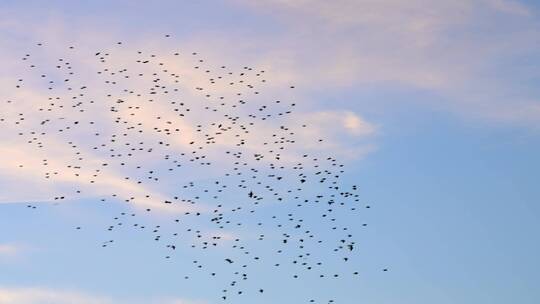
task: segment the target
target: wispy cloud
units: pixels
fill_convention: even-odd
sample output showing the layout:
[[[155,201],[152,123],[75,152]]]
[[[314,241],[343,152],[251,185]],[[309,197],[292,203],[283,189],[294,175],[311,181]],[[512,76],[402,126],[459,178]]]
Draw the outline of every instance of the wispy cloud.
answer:
[[[197,132],[195,126],[206,118],[207,122],[211,119],[234,129],[215,137],[215,144],[206,148],[208,154],[222,153],[224,149],[235,148],[238,141],[237,134],[243,131],[222,117],[210,116],[199,107],[190,107],[194,118],[180,117],[165,103],[149,104],[127,93],[119,96],[127,106],[120,106],[112,113],[105,104],[87,110],[86,118],[91,117],[95,125],[83,127],[70,131],[70,135],[58,134],[52,129],[42,138],[43,144],[40,150],[27,143],[25,137],[17,136],[21,131],[40,130],[44,118],[60,122],[68,122],[65,112],[49,113],[45,116],[34,110],[39,106],[46,107],[50,96],[42,88],[29,85],[15,90],[13,80],[6,78],[3,82],[2,99],[14,101],[5,105],[2,116],[8,120],[4,124],[6,130],[0,136],[5,145],[0,148],[3,157],[0,161],[0,167],[13,178],[25,181],[0,199],[6,202],[33,200],[50,201],[55,193],[61,193],[68,189],[71,194],[77,189],[87,196],[117,195],[121,199],[132,201],[138,206],[176,212],[193,211],[193,206],[182,208],[162,204],[167,198],[167,190],[154,188],[125,178],[132,173],[113,166],[102,167],[102,164],[109,162],[107,154],[95,153],[91,147],[102,143],[93,139],[93,126],[100,126],[102,133],[111,135],[125,132],[121,125],[109,124],[119,116],[124,117],[125,122],[135,125],[142,131],[138,139],[147,142],[165,141],[171,146],[166,150],[176,154],[193,151],[193,143],[199,144],[206,140],[202,133]],[[302,144],[282,152],[281,160],[298,162],[301,147],[308,147],[313,150],[331,153],[342,153],[351,158],[358,158],[373,150],[373,145],[360,142],[356,147],[348,137],[363,139],[375,134],[375,126],[351,111],[329,110],[307,112],[300,110],[293,116],[285,116],[277,121],[270,120],[252,125],[249,134],[241,135],[246,141],[242,148],[254,153],[262,153],[266,148],[262,143],[281,131],[279,125],[297,125],[299,130],[294,139]],[[140,72],[146,75],[159,72],[164,66],[171,71],[181,75],[183,93],[187,98],[195,100],[194,104],[209,104],[203,95],[224,96],[234,95],[246,89],[228,85],[228,83],[241,80],[238,75],[227,76],[210,90],[202,93],[195,88],[209,85],[204,72],[192,67],[199,62],[190,55],[172,56],[174,50],[170,45],[154,43],[150,53],[159,55],[156,62],[140,67]],[[85,70],[86,77],[81,80],[95,92],[103,92],[110,90],[97,77],[94,71],[102,68],[88,57],[100,48],[95,46],[88,47],[86,40],[73,42],[81,52],[66,54],[66,47],[59,49],[58,45],[68,45],[61,36],[48,38],[47,46],[40,55],[47,59],[69,56],[72,64]],[[119,48],[111,51],[110,70],[120,70],[138,59],[133,49],[144,49],[148,42],[136,40],[129,49]],[[272,95],[283,89],[285,80],[291,80],[268,72],[269,77],[278,80],[276,84],[270,80],[262,90]],[[154,130],[168,128],[181,130],[181,136],[168,137]],[[143,77],[129,81],[132,87],[141,88],[147,85]],[[138,154],[136,160],[140,163],[152,163],[156,159]],[[25,114],[24,127],[14,124],[21,112]],[[215,58],[207,65],[218,66],[218,62],[227,62],[227,58]],[[74,141],[81,159],[74,158],[72,151]],[[213,162],[226,164],[227,160],[220,157],[214,157]],[[325,143],[316,142],[316,137],[326,137]],[[27,190],[29,183],[34,190],[30,198]],[[5,51],[7,57],[16,58],[17,54]],[[309,128],[300,128],[299,121],[309,124]],[[55,25],[50,31],[57,31],[59,27]],[[202,52],[215,53],[204,48]],[[9,60],[11,66],[15,60]],[[84,143],[78,139],[84,138]]]
[[[518,15],[527,16],[527,17],[532,15],[532,11],[527,6],[523,4],[518,1],[510,0],[485,0],[485,3],[495,9],[505,13],[513,14]]]
[[[447,110],[468,118],[497,123],[503,122],[524,126],[537,126],[539,119],[536,109],[540,101],[535,83],[540,46],[536,38],[540,29],[538,12],[520,1],[504,0],[464,0],[431,2],[422,0],[403,1],[393,0],[368,0],[312,1],[264,0],[260,1],[230,0],[231,10],[237,8],[258,15],[262,21],[280,25],[275,31],[259,32],[256,27],[239,31],[232,30],[233,25],[219,29],[200,29],[188,36],[177,37],[186,47],[199,51],[215,61],[240,66],[247,64],[264,68],[273,74],[271,83],[280,84],[294,82],[310,90],[334,90],[344,86],[381,85],[392,88],[403,87],[428,91],[441,98],[434,98],[431,106]],[[58,11],[44,23],[10,17],[11,12],[7,9],[0,24],[12,35],[55,41],[64,37],[66,41],[76,42],[78,37],[84,37],[83,43],[104,45],[117,39],[114,28],[101,29],[94,24],[90,27],[83,20],[71,25]],[[158,49],[171,46],[147,34],[137,33],[138,45],[150,45]],[[198,75],[189,73],[185,78],[197,81]],[[351,108],[359,101],[351,101]]]
[[[63,304],[70,304],[74,303],[83,304],[110,304],[114,303],[111,299],[89,295],[77,292],[67,291],[63,291],[41,288],[0,288],[0,303],[5,304],[44,304],[48,303]]]
[[[99,177],[94,184],[91,177],[95,174],[95,170],[82,167],[76,170],[71,170],[67,168],[72,158],[61,152],[63,143],[55,143],[47,150],[39,153],[27,145],[13,144],[0,148],[0,152],[4,156],[0,163],[0,167],[12,177],[18,177],[24,180],[18,188],[11,189],[9,197],[3,197],[2,201],[9,202],[18,201],[25,204],[28,200],[38,200],[35,194],[29,197],[27,189],[28,183],[32,184],[32,188],[43,189],[40,194],[44,196],[39,201],[50,202],[54,193],[62,193],[70,184],[72,189],[70,192],[75,196],[75,189],[84,189],[83,195],[104,196],[116,195],[120,198],[127,199],[134,198],[135,207],[148,207],[170,212],[182,212],[196,210],[192,207],[183,207],[175,205],[167,205],[163,203],[168,198],[162,194],[130,181],[126,180],[113,170],[102,170]],[[98,158],[91,158],[85,163],[95,168],[106,161]],[[53,176],[53,182],[48,181],[44,175],[52,170],[57,170],[58,174]],[[47,159],[48,167],[41,166],[45,157]]]
[[[368,84],[381,84],[388,87],[402,86],[434,92],[438,97],[436,107],[444,108],[465,117],[498,123],[503,122],[525,126],[536,126],[539,120],[538,111],[529,111],[539,105],[539,96],[534,84],[536,74],[530,65],[537,66],[540,47],[536,41],[540,27],[537,13],[521,2],[508,0],[446,1],[431,2],[422,0],[404,1],[391,0],[373,1],[369,0],[359,1],[350,0],[334,1],[288,1],[284,0],[246,1],[238,0],[239,5],[253,8],[254,12],[286,25],[287,30],[260,49],[270,57],[280,53],[282,60],[291,64],[282,66],[297,79],[309,81],[309,86],[323,86],[327,88]]]
[[[3,256],[10,257],[14,256],[20,252],[22,248],[20,245],[12,244],[0,244],[0,257]]]
[[[86,293],[85,292],[57,289],[37,287],[0,287],[0,303],[5,304],[78,304],[126,304],[130,303],[145,304],[151,303],[172,304],[208,304],[208,302],[195,300],[176,298],[146,299],[130,300],[114,298]]]

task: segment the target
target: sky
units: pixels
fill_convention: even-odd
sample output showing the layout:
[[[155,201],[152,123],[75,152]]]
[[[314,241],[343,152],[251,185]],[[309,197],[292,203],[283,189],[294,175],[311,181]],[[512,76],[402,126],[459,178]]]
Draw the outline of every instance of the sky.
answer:
[[[34,85],[17,92],[13,87],[18,77],[27,77],[18,65],[22,55],[37,52],[36,43],[43,42],[48,50],[40,56],[43,62],[67,52],[66,45],[93,52],[120,41],[132,48],[161,53],[174,49],[201,54],[210,64],[264,69],[268,76],[267,94],[296,102],[299,113],[288,124],[306,121],[315,128],[301,134],[304,149],[334,155],[346,164],[345,183],[359,185],[361,200],[373,206],[369,214],[359,217],[344,217],[345,224],[360,229],[355,265],[363,270],[361,277],[320,287],[309,279],[289,284],[282,283],[278,273],[261,267],[259,275],[271,295],[261,300],[253,295],[233,299],[234,303],[302,303],[304,294],[325,298],[332,294],[337,303],[410,304],[435,303],[540,303],[540,241],[537,235],[540,230],[540,160],[540,90],[537,83],[540,78],[540,6],[534,1],[486,0],[427,1],[423,0],[320,0],[84,1],[0,1],[0,117],[14,121],[21,110],[4,102],[13,97],[31,102],[41,97],[45,89]],[[153,239],[127,232],[117,232],[115,245],[103,250],[100,244],[107,237],[102,228],[110,224],[111,215],[145,207],[159,208],[150,200],[135,208],[118,201],[105,206],[99,203],[102,193],[114,188],[120,196],[143,190],[120,179],[111,168],[104,187],[96,190],[85,184],[86,195],[57,205],[52,198],[77,182],[69,177],[60,177],[53,183],[44,183],[41,172],[16,168],[20,162],[40,162],[43,156],[33,147],[19,142],[7,126],[0,133],[0,304],[85,303],[99,304],[121,303],[218,304],[220,287],[202,276],[185,281],[183,271],[196,252],[181,251],[173,262],[163,260],[164,249],[153,246]],[[59,144],[46,147],[51,163],[65,161],[65,149]],[[180,211],[165,208],[157,216],[146,218],[149,224],[158,224]],[[175,176],[182,182],[196,177],[203,181],[216,172],[205,171],[197,176]],[[196,85],[201,77],[196,73],[186,72],[188,84]],[[118,63],[131,59],[129,50],[119,49]],[[331,138],[327,144],[308,144],[317,136]],[[72,56],[73,63],[86,64],[85,57]],[[248,228],[228,232],[250,235]],[[179,139],[174,148],[180,150],[187,144]],[[181,69],[192,63],[187,55],[186,66],[171,60]],[[92,145],[91,139],[82,139],[81,146]],[[147,111],[167,113],[157,106]],[[187,91],[188,96],[197,101],[195,92]],[[157,195],[169,189],[151,189]],[[261,254],[270,249],[260,245]],[[283,156],[295,162],[293,154]],[[92,113],[99,121],[101,112]],[[202,257],[211,263],[213,256]],[[295,91],[286,89],[294,83]]]

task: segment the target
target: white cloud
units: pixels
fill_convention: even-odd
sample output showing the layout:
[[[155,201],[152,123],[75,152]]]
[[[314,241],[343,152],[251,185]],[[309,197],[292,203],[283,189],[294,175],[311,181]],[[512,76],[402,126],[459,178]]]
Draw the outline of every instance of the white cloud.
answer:
[[[539,30],[538,13],[522,2],[509,0],[457,0],[453,1],[399,0],[363,0],[315,1],[263,0],[259,1],[231,0],[231,7],[251,8],[262,20],[280,24],[273,32],[259,32],[257,26],[243,31],[230,30],[233,26],[210,30],[196,30],[193,35],[178,38],[185,47],[198,51],[214,61],[240,66],[248,65],[259,66],[272,73],[272,83],[283,85],[292,81],[310,90],[334,90],[346,86],[378,85],[426,90],[440,96],[432,106],[445,109],[466,117],[485,120],[496,123],[503,122],[531,126],[540,121],[538,113],[526,111],[538,105],[538,96],[534,85],[535,73],[530,61],[524,62],[523,58],[536,58],[540,47],[536,42]],[[10,17],[18,13],[14,10],[5,12],[0,24],[9,32],[37,39],[56,41],[62,37],[65,41],[82,42],[76,37],[84,37],[83,44],[105,45],[116,40],[114,33],[122,30],[112,27],[102,30],[89,19],[69,25],[60,13],[42,23]],[[152,36],[137,33],[139,41],[135,46],[146,45],[158,49],[172,46]],[[200,77],[188,72],[186,79],[197,81]],[[67,43],[49,43],[58,47]],[[351,101],[351,108],[355,108],[354,103],[362,101]]]
[[[532,14],[531,10],[525,5],[524,5],[517,1],[509,0],[484,0],[486,1],[488,5],[490,5],[494,8],[502,12],[507,13],[525,16],[531,16]]]
[[[355,135],[372,135],[375,131],[375,127],[354,113],[347,111],[343,119],[344,127],[350,132]]]
[[[36,111],[37,106],[45,107],[49,102],[47,93],[30,85],[17,90],[9,87],[14,84],[6,80],[3,84],[7,87],[1,93],[4,99],[15,101],[6,105],[2,114],[9,121],[4,124],[6,130],[0,136],[5,145],[0,148],[3,157],[0,161],[0,168],[9,173],[11,179],[17,178],[26,180],[7,197],[0,197],[5,202],[32,200],[50,201],[52,193],[60,193],[71,185],[84,190],[83,194],[97,196],[115,194],[124,199],[135,197],[136,206],[150,207],[173,211],[185,212],[185,208],[174,208],[162,203],[166,198],[165,192],[139,184],[125,178],[129,173],[110,167],[105,168],[100,165],[109,161],[106,157],[95,153],[89,148],[101,142],[93,138],[91,128],[87,126],[80,131],[71,131],[69,135],[52,132],[42,138],[44,148],[38,149],[24,142],[16,133],[33,129],[40,129],[39,124],[45,117],[62,122],[73,113],[63,111],[44,115]],[[85,114],[85,118],[91,118],[104,129],[105,134],[120,134],[124,130],[122,126],[108,124],[120,115],[132,125],[139,124],[139,128],[145,132],[139,138],[145,141],[161,140],[171,143],[171,152],[189,152],[194,149],[190,142],[200,143],[205,140],[201,133],[195,132],[197,122],[213,120],[230,126],[227,120],[199,109],[199,105],[207,102],[195,88],[207,84],[208,78],[200,76],[205,72],[194,72],[191,56],[170,57],[172,51],[166,46],[155,44],[151,52],[136,43],[136,49],[158,54],[159,62],[181,75],[185,98],[196,100],[190,103],[193,118],[181,118],[165,104],[157,103],[149,104],[127,93],[120,96],[130,107],[119,107],[117,112],[111,112],[106,104],[96,107]],[[294,139],[314,150],[341,153],[352,149],[363,153],[346,153],[352,157],[360,157],[370,150],[363,147],[347,147],[350,141],[344,141],[337,135],[349,134],[359,136],[368,136],[374,132],[374,126],[350,111],[333,111],[327,110],[313,113],[299,113],[276,122],[270,121],[258,123],[250,127],[251,133],[242,135],[247,140],[243,148],[255,153],[265,150],[263,142],[279,132],[278,124],[293,125],[303,120],[309,123],[311,129],[300,129]],[[95,76],[96,64],[83,55],[88,49],[76,46],[83,51],[70,55],[73,66],[81,66],[88,70],[82,72],[89,75],[84,79],[84,84],[92,87],[94,92],[102,92],[109,90]],[[207,148],[207,152],[216,155],[226,149],[235,148],[238,141],[234,134],[243,133],[238,126],[232,125],[231,131],[216,137],[214,146]],[[110,70],[119,70],[136,60],[133,49],[120,49],[111,52]],[[223,84],[223,82],[237,81],[231,76],[212,88],[209,93],[218,96],[233,94],[244,89]],[[182,136],[164,137],[163,133],[156,133],[155,128],[179,128]],[[291,148],[282,152],[282,160],[295,161],[299,159],[300,152]],[[41,56],[48,58],[67,57],[65,50],[46,49]],[[12,124],[21,112],[25,114],[25,126],[22,130]],[[159,72],[158,65],[143,65],[144,74]],[[77,160],[72,153],[72,140],[85,160]],[[148,85],[140,80],[135,80],[130,85],[137,88]],[[61,37],[47,42],[55,46],[64,44]],[[137,162],[151,162],[150,158],[138,155]],[[314,142],[316,137],[328,137],[324,144]],[[28,182],[34,190],[32,196],[28,196]],[[45,174],[55,172],[48,180],[44,179]],[[99,168],[99,178],[92,178]],[[44,158],[48,164],[45,168],[42,164]],[[271,95],[276,87],[270,87]],[[213,159],[219,163],[220,157]],[[80,168],[72,168],[74,163]]]
[[[74,185],[79,189],[86,189],[90,195],[107,196],[114,194],[124,199],[134,198],[135,207],[153,208],[164,211],[179,213],[189,211],[200,210],[193,207],[184,207],[177,205],[167,205],[162,203],[168,198],[164,195],[146,187],[124,179],[116,172],[109,170],[102,170],[95,183],[91,183],[94,170],[83,167],[77,170],[70,170],[65,167],[73,159],[68,155],[62,153],[64,144],[54,142],[47,151],[41,153],[26,145],[14,144],[0,148],[0,153],[3,157],[0,163],[0,169],[10,173],[10,177],[18,177],[23,179],[22,184],[10,192],[10,196],[1,199],[6,202],[17,202],[25,203],[29,200],[38,200],[40,197],[28,196],[28,183],[32,184],[32,188],[46,189],[50,191],[42,191],[41,196],[48,192],[48,196],[44,196],[40,201],[50,202],[53,192],[61,193],[62,189],[66,190],[64,185]],[[99,168],[99,164],[106,162],[98,158],[90,158],[85,162],[93,168]],[[59,173],[52,176],[52,183],[44,178],[45,173],[55,169]],[[47,159],[48,167],[39,166],[44,158]],[[70,191],[73,195],[75,190]]]
[[[203,301],[198,301],[182,299],[175,299],[173,300],[169,300],[171,301],[166,303],[168,304],[206,304],[209,302]]]
[[[0,288],[0,303],[5,304],[71,304],[75,303],[80,304],[111,304],[114,302],[107,298],[93,296],[77,292],[52,290],[43,288]]]
[[[200,300],[194,300],[177,298],[147,299],[130,300],[107,297],[76,291],[58,289],[34,287],[0,287],[0,303],[3,304],[129,304],[146,304],[150,303],[163,304],[207,304],[208,302]]]
[[[434,92],[438,103],[431,105],[451,111],[465,117],[496,123],[505,122],[526,126],[538,126],[539,117],[536,111],[530,112],[526,110],[538,106],[538,94],[534,82],[536,75],[531,65],[536,66],[540,49],[536,38],[540,30],[537,13],[521,2],[508,0],[476,0],[436,1],[414,0],[410,1],[390,0],[291,1],[281,0],[246,1],[238,0],[239,5],[253,8],[256,13],[281,22],[287,30],[273,40],[265,37],[269,43],[262,42],[261,52],[273,56],[278,48],[284,51],[281,61],[291,63],[282,67],[301,81],[307,81],[306,86],[331,89],[342,86],[381,85],[392,88],[402,86]]]
[[[21,246],[13,244],[0,244],[0,257],[3,256],[13,256],[20,252],[21,248]]]

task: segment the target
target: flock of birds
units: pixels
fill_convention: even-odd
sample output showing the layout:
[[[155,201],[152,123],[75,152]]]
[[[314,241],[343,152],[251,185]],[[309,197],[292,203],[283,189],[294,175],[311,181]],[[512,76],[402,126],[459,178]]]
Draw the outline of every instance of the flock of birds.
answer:
[[[271,96],[285,92],[294,92],[294,85],[267,95],[262,93],[269,84],[266,71],[245,66],[236,72],[226,66],[211,66],[195,52],[172,51],[165,53],[138,51],[118,41],[112,46],[89,52],[73,46],[64,47],[61,58],[48,52],[46,43],[38,43],[20,58],[23,65],[19,77],[12,83],[15,95],[4,103],[0,112],[0,127],[12,131],[15,137],[43,157],[38,163],[18,164],[21,170],[32,170],[51,183],[76,185],[51,198],[57,202],[93,197],[97,204],[125,204],[127,209],[111,216],[111,224],[104,228],[106,237],[100,247],[120,246],[113,236],[117,230],[150,236],[163,253],[163,258],[172,261],[183,252],[192,252],[194,260],[178,262],[192,264],[195,270],[211,278],[221,278],[225,285],[220,290],[220,299],[230,301],[247,293],[263,296],[272,291],[263,285],[268,274],[259,273],[260,265],[275,268],[270,277],[295,280],[310,276],[322,280],[350,280],[360,274],[353,261],[358,248],[353,231],[368,225],[361,222],[352,229],[345,224],[357,223],[370,206],[361,202],[357,186],[344,186],[340,179],[344,173],[344,166],[324,148],[325,140],[315,136],[296,114],[297,104]],[[316,299],[306,295],[308,303],[334,303],[336,298]],[[144,217],[163,222],[157,225],[145,223]],[[189,281],[195,275],[187,273],[182,278]],[[28,208],[36,209],[37,204],[27,204]],[[84,224],[73,229],[84,230]]]

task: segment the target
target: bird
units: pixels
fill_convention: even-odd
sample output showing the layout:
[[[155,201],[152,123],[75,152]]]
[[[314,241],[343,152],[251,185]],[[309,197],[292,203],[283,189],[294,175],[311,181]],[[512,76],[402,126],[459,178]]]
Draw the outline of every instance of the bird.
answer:
[[[5,85],[15,90],[44,90],[43,99],[26,100],[22,97],[1,101],[0,128],[22,146],[41,153],[38,161],[16,163],[19,170],[31,170],[40,178],[61,190],[50,199],[58,203],[91,197],[95,207],[111,212],[108,222],[97,233],[105,240],[94,245],[107,253],[112,247],[123,246],[120,237],[147,238],[153,246],[176,254],[156,256],[178,270],[187,282],[196,280],[195,272],[203,273],[213,283],[202,283],[224,289],[221,300],[234,302],[235,297],[245,296],[272,297],[273,289],[263,285],[265,277],[261,267],[271,268],[284,284],[312,275],[318,278],[321,288],[329,288],[328,280],[354,280],[359,272],[350,272],[361,253],[354,250],[356,231],[368,224],[359,224],[359,216],[377,204],[364,205],[356,184],[349,187],[343,178],[347,166],[331,151],[325,150],[321,132],[310,128],[308,114],[297,108],[294,99],[277,98],[276,90],[297,89],[295,84],[272,84],[271,71],[249,66],[235,68],[225,63],[208,63],[202,52],[177,49],[171,51],[135,50],[123,38],[107,47],[84,47],[75,44],[49,48],[47,42],[31,46],[33,51],[22,55],[15,79]],[[162,34],[155,38],[174,42],[174,35]],[[32,202],[24,207],[29,212],[40,212]],[[53,59],[41,59],[46,52],[58,52]],[[73,181],[76,187],[65,190],[65,180]],[[76,230],[89,231],[88,225],[77,224]],[[171,210],[174,215],[162,216],[160,210]],[[187,260],[179,257],[195,254],[196,260]],[[110,211],[106,204],[112,204],[121,211]],[[224,262],[232,265],[222,268],[213,268]],[[306,301],[313,302],[309,294],[304,294]]]

